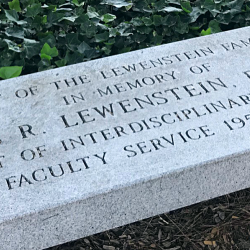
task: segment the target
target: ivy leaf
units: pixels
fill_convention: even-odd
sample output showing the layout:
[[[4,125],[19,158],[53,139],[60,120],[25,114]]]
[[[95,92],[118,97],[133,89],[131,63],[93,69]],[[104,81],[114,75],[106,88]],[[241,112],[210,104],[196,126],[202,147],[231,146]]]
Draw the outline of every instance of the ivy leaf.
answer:
[[[77,16],[72,16],[68,17],[64,17],[62,18],[57,22],[60,22],[64,20],[69,21],[73,23],[75,22],[75,20],[79,17]]]
[[[155,32],[153,32],[153,39],[151,40],[153,40],[155,45],[160,45],[162,42],[163,37],[159,35]]]
[[[99,15],[96,11],[94,7],[88,6],[87,10],[87,14],[90,19],[95,18],[99,18]]]
[[[78,0],[72,0],[72,3],[78,7],[80,7],[84,5],[86,3],[83,2],[79,3]]]
[[[42,44],[48,43],[51,46],[49,47],[54,47],[56,44],[56,40],[52,32],[48,32],[44,33],[40,33],[38,36],[39,39]]]
[[[81,53],[75,52],[72,53],[69,51],[66,52],[65,60],[66,60],[68,64],[74,64],[79,63],[83,61],[84,55],[79,54]]]
[[[28,39],[24,39],[24,44],[23,42],[24,49],[24,53],[26,58],[31,59],[33,56],[38,55],[41,49],[41,45],[40,42],[38,42],[34,40]]]
[[[20,25],[26,24],[28,22],[21,20],[23,21],[19,21],[19,17],[16,11],[14,10],[4,10],[6,18],[10,21],[12,21]]]
[[[101,20],[105,22],[106,23],[108,23],[114,21],[116,18],[116,16],[112,14],[106,13],[108,14],[103,15],[101,18]]]
[[[204,3],[203,7],[208,10],[210,11],[214,18],[217,14],[221,13],[220,12],[220,5],[216,5],[214,1],[212,0],[205,0]]]
[[[183,10],[187,13],[188,13],[192,12],[192,8],[189,1],[181,1],[181,6]]]
[[[20,4],[19,0],[13,0],[13,1],[8,3],[10,10],[14,10],[18,12],[22,11],[21,10]]]
[[[51,48],[49,45],[50,44],[45,43],[40,53],[41,60],[42,59],[46,59],[50,61],[52,58],[53,57],[59,56],[58,55],[58,51],[56,47]]]
[[[42,25],[43,24],[46,24],[47,22],[47,15],[44,15],[41,20]]]
[[[240,11],[244,2],[246,1],[243,0],[232,0],[234,1],[229,1],[231,2],[227,3],[227,6],[234,10]]]
[[[209,22],[209,28],[211,29],[211,33],[217,33],[221,31],[220,25],[219,24],[216,20],[213,20]]]
[[[118,35],[118,30],[115,28],[110,28],[109,31],[109,37],[116,37],[117,33]]]
[[[153,15],[153,22],[155,26],[159,26],[162,25],[162,16],[160,15]]]
[[[213,11],[215,8],[215,4],[213,0],[205,0],[204,3],[203,7],[210,11]]]
[[[142,20],[146,26],[151,26],[153,23],[151,19],[152,18],[146,17],[142,17]]]
[[[67,63],[66,59],[62,59],[54,62],[56,63],[55,64],[59,67],[67,66],[66,65]]]
[[[211,28],[209,28],[206,30],[203,29],[200,34],[201,34],[201,36],[209,35],[213,32],[211,32]]]
[[[23,7],[23,9],[27,8],[27,7],[35,2],[35,0],[20,0],[21,3]]]
[[[47,24],[49,29],[51,26],[55,26],[55,25],[59,20],[65,16],[65,14],[63,13],[54,12],[50,12],[47,16]]]
[[[133,6],[132,2],[130,5],[126,6],[125,7],[126,11],[130,10]]]
[[[138,32],[141,34],[147,34],[152,33],[150,32],[154,29],[152,27],[144,26],[142,27],[138,27]]]
[[[42,60],[45,59],[49,61],[53,58],[49,55],[42,53],[41,52],[40,56]]]
[[[180,34],[184,34],[188,32],[189,28],[186,22],[185,23],[180,20],[180,16],[178,16],[177,22],[175,26],[174,25],[175,32],[178,32]]]
[[[96,34],[95,37],[95,41],[98,43],[103,42],[107,40],[108,40],[109,36],[109,33],[107,32],[103,32],[105,33]]]
[[[38,71],[41,71],[51,69],[55,67],[53,66],[51,66],[50,60],[46,59],[48,58],[43,58],[38,64]]]
[[[193,7],[193,9],[191,13],[189,13],[189,15],[191,18],[191,23],[196,21],[199,17],[200,16],[206,13],[207,11],[206,9],[202,9],[199,7]]]
[[[0,77],[3,79],[8,79],[16,77],[20,75],[22,71],[22,68],[24,67],[18,66],[10,66],[6,67],[1,67],[0,70]]]
[[[13,37],[23,39],[24,37],[24,31],[22,27],[10,27],[6,29],[5,34],[10,37]]]
[[[135,26],[143,26],[144,23],[143,22],[141,18],[137,17],[136,17],[131,20],[131,24],[133,24]]]
[[[20,53],[21,51],[22,53],[22,51],[19,45],[14,42],[8,39],[4,39],[3,41],[7,43],[8,47],[9,50]]]
[[[183,10],[178,8],[169,6],[170,7],[166,7],[161,10],[162,11],[170,13],[171,12],[182,12]]]
[[[42,9],[41,7],[41,3],[37,3],[39,4],[33,4],[29,7],[27,7],[27,11],[26,16],[29,17],[34,17],[40,13]]]
[[[100,3],[103,4],[105,4],[114,6],[118,8],[129,6],[131,5],[131,2],[127,2],[123,0],[104,0]]]
[[[78,38],[78,34],[74,33],[69,33],[71,34],[67,34],[66,37],[66,45],[69,49],[73,51],[77,50],[77,46],[80,45],[80,42]]]
[[[121,23],[116,27],[118,32],[119,32],[121,36],[128,36],[134,34],[130,32],[131,25],[128,23],[122,22],[124,23]]]
[[[85,54],[83,53],[87,50],[90,50],[91,48],[87,43],[83,41],[78,47],[78,51],[82,54]]]

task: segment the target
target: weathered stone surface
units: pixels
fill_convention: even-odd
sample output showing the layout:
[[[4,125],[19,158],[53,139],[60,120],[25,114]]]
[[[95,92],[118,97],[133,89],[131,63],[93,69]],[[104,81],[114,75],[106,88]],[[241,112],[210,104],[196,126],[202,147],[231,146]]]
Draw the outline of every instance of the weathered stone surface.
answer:
[[[250,124],[250,27],[156,47],[39,73],[0,82],[0,115],[1,119],[0,146],[0,237],[1,249],[32,250],[45,248],[132,222],[250,186],[250,142],[249,138]]]

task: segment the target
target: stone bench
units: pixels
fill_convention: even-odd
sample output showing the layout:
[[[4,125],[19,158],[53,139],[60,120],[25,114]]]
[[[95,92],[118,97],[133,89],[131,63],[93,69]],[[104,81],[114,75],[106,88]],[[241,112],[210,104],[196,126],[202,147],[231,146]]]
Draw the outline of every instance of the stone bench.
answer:
[[[250,187],[250,138],[250,35],[250,27],[155,47],[47,71],[20,77],[0,82],[0,115],[1,119],[0,146],[0,240],[2,249],[29,250],[46,248],[133,222],[238,190]]]

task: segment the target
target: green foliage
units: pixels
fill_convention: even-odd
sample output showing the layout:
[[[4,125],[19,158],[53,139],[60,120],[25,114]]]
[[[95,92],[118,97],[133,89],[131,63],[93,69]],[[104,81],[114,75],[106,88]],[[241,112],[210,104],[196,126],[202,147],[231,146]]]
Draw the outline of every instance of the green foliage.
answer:
[[[210,27],[206,30],[202,30],[201,32],[201,36],[209,35],[213,32],[211,32],[211,28]]]
[[[250,2],[242,0],[115,0],[15,0],[10,1],[0,0],[0,77],[4,79],[22,74],[26,74],[77,63],[93,59],[126,52],[161,44],[214,33],[250,25]]]
[[[51,48],[48,43],[45,43],[40,53],[40,57],[43,59],[48,59],[49,61],[53,58],[51,57],[57,57],[58,55],[58,49],[57,51],[56,47]]]
[[[17,10],[15,11],[20,12],[21,11],[20,4],[19,0],[13,0],[13,1],[8,3],[10,9],[13,10]]]
[[[188,1],[181,1],[181,6],[184,11],[188,13],[191,13],[193,9],[192,10],[191,3]]]
[[[0,78],[5,79],[13,78],[18,76],[20,75],[22,71],[22,67],[16,66],[11,66],[9,67],[1,67],[0,70]]]

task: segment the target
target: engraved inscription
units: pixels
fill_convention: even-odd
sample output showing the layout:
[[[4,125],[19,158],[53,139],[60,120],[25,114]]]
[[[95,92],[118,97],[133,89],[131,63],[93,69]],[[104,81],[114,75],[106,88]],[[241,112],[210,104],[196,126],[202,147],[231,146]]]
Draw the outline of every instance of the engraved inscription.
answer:
[[[41,73],[34,78],[20,78],[20,83],[10,81],[5,86],[5,81],[0,82],[1,88],[0,110],[2,131],[0,143],[0,192],[16,195],[53,186],[59,183],[60,188],[71,188],[76,191],[78,182],[92,188],[89,193],[94,192],[93,187],[98,188],[103,179],[108,191],[118,176],[132,177],[142,175],[146,178],[161,161],[157,175],[182,166],[199,164],[200,159],[205,162],[211,160],[214,155],[218,158],[222,157],[216,147],[222,148],[225,141],[229,144],[238,143],[249,133],[250,108],[250,67],[249,56],[250,38],[243,34],[233,41],[225,37],[219,40],[212,39],[194,45],[189,41],[189,46],[175,45],[160,46],[154,48],[76,65]],[[232,154],[230,147],[228,153]],[[199,150],[204,147],[205,151]]]

